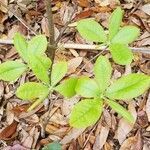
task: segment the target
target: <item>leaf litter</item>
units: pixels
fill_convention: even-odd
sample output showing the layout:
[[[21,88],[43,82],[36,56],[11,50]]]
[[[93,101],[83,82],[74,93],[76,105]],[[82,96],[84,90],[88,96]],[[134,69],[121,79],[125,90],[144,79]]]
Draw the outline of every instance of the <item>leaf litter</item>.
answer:
[[[137,99],[145,99],[145,103],[142,108],[139,108],[139,101],[131,102],[122,105],[128,106],[128,108],[134,117],[135,121],[134,125],[129,124],[113,112],[106,108],[103,114],[102,120],[100,120],[95,128],[91,127],[84,129],[73,129],[69,127],[68,121],[68,117],[72,108],[79,100],[79,98],[73,98],[73,100],[62,100],[60,96],[57,101],[54,102],[53,107],[50,112],[50,118],[44,129],[45,119],[48,114],[48,109],[42,105],[31,113],[26,112],[29,104],[16,99],[14,95],[14,91],[19,84],[31,80],[35,80],[32,74],[25,74],[24,77],[16,82],[11,84],[0,82],[0,138],[5,144],[0,145],[0,149],[23,149],[41,149],[42,146],[53,141],[60,141],[64,150],[71,149],[82,149],[86,150],[99,149],[118,149],[122,150],[129,149],[139,149],[148,150],[150,144],[149,137],[146,133],[150,131],[149,127],[150,119],[150,105],[149,94],[144,94]],[[132,44],[132,46],[150,48],[149,21],[149,5],[147,0],[136,5],[133,0],[126,0],[121,2],[117,1],[103,0],[104,1],[99,0],[91,1],[93,0],[63,1],[53,0],[53,7],[54,19],[56,34],[56,39],[58,36],[73,12],[73,22],[85,18],[94,18],[100,22],[106,29],[108,26],[108,19],[112,11],[117,5],[121,5],[124,8],[125,16],[123,24],[133,24],[139,26],[141,29],[141,35],[137,41]],[[0,39],[11,39],[16,31],[23,33],[28,38],[33,36],[32,29],[36,33],[42,33],[48,36],[47,20],[45,15],[44,2],[39,0],[38,3],[31,1],[18,1],[14,0],[8,1],[1,1],[0,2],[4,3],[4,6],[0,5]],[[68,73],[75,76],[89,60],[95,56],[95,52],[91,50],[91,52],[86,52],[83,50],[79,51],[72,49],[73,50],[61,52],[59,50],[56,55],[57,59],[62,58],[69,60],[70,66]],[[115,70],[112,78],[115,79],[119,77],[123,74],[127,74],[131,72],[142,72],[150,75],[149,71],[150,61],[150,54],[142,54],[136,53],[134,62],[125,68],[117,66],[116,64],[112,63]],[[76,31],[74,28],[69,27],[63,34],[60,41],[81,43],[85,44],[86,42]],[[14,48],[8,45],[0,45],[0,56],[1,62],[18,58],[18,56]],[[93,60],[79,73],[82,75],[87,75],[92,76],[91,71],[93,67]],[[8,12],[5,6],[16,10],[15,14]],[[16,15],[27,24],[29,28],[25,27],[22,22],[15,18]],[[53,100],[58,96],[54,95]],[[74,10],[74,5],[76,5],[76,10]]]

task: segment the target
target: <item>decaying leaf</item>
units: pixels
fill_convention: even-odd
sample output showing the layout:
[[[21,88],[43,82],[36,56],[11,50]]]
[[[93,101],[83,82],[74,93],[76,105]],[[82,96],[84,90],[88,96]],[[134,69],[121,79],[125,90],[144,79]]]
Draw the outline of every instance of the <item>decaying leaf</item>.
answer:
[[[5,128],[4,127],[4,131],[3,129],[2,132],[0,134],[0,139],[3,140],[4,140],[11,137],[16,131],[18,123],[15,121],[14,122]]]
[[[81,57],[77,57],[75,58],[74,58],[68,61],[68,74],[74,73],[79,66],[82,62],[83,58]]]
[[[102,148],[106,141],[109,133],[109,129],[110,131],[109,127],[105,126],[104,128],[102,125],[100,133],[96,138],[96,140],[93,147],[93,150],[100,150]]]
[[[126,137],[128,134],[133,128],[134,124],[130,124],[125,120],[122,118],[119,122],[117,131],[115,136],[118,140],[121,145],[122,143],[126,138]],[[129,108],[129,112],[131,113],[134,118],[135,121],[137,117],[136,109],[135,111],[135,106],[134,102],[130,102],[128,108]]]
[[[81,133],[82,135],[82,133],[85,129],[86,128],[77,129],[73,128],[68,134],[69,135],[67,135],[62,139],[60,143],[62,144],[66,144],[70,142],[72,141],[70,140],[76,139]]]
[[[141,134],[139,130],[136,135],[132,137],[130,137],[124,141],[119,150],[142,150],[142,145]]]

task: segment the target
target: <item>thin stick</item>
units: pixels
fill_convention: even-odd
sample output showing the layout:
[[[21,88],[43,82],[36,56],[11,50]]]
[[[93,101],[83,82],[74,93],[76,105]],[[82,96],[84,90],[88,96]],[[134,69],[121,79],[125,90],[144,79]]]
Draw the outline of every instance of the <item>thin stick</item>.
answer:
[[[62,29],[57,39],[56,40],[56,44],[58,44],[62,37],[62,36],[67,29],[69,24],[70,24],[73,18],[72,18],[77,8],[77,5],[75,5],[74,10],[70,16],[64,27]]]
[[[35,35],[37,35],[35,31],[31,28],[33,27],[31,27],[28,25],[27,25],[25,21],[16,14],[16,12],[11,9],[8,8],[5,4],[0,1],[0,4],[4,7],[16,17],[25,27]]]
[[[94,45],[82,44],[68,43],[64,44],[62,43],[58,43],[58,49],[74,49],[85,50],[89,50],[89,51],[94,50],[101,51],[99,50],[103,50],[107,47],[106,46]],[[150,48],[141,47],[137,48],[135,47],[130,47],[130,50],[131,48],[134,52],[138,52],[150,54]],[[0,44],[5,44],[3,45],[8,44],[13,44],[13,40],[6,40],[0,39]],[[106,50],[108,50],[107,48]]]
[[[49,35],[49,43],[47,51],[49,57],[51,58],[52,62],[53,63],[55,55],[56,47],[55,40],[54,25],[53,20],[52,9],[51,0],[45,0],[46,12],[48,21]]]

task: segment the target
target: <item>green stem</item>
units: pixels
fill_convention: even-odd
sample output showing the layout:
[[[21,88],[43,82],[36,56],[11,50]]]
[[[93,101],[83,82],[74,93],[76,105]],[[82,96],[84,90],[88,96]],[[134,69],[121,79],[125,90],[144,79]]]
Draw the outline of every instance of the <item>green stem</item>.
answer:
[[[28,108],[27,112],[31,111],[37,106],[44,101],[42,100],[44,99],[39,99],[37,100]]]

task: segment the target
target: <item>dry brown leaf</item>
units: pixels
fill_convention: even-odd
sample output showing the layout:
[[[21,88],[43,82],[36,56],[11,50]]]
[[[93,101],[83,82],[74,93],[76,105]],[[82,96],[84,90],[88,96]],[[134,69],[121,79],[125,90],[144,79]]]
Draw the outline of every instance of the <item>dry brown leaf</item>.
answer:
[[[109,128],[111,128],[112,124],[112,119],[110,113],[109,114],[108,110],[104,109],[103,113],[104,119]]]
[[[8,12],[8,9],[6,7],[8,7],[8,0],[0,0],[0,9],[2,12],[7,13]],[[1,4],[1,3],[3,3]],[[7,6],[5,7],[5,6]],[[3,4],[3,5],[2,5]]]
[[[122,143],[126,138],[126,137],[128,134],[133,128],[134,124],[129,124],[126,120],[122,118],[123,119],[120,119],[118,126],[117,133],[116,131],[115,139],[116,137],[121,145]],[[135,109],[135,105],[134,102],[130,102],[128,107],[129,111],[133,116],[135,121],[136,121],[137,115],[137,113]]]
[[[54,113],[56,114],[53,114],[50,120],[50,122],[51,122],[61,125],[67,125],[68,123],[67,118],[63,116],[63,115],[58,112]]]
[[[143,128],[145,128],[148,124],[148,118],[145,111],[142,110],[138,112],[138,120],[137,121],[139,125]]]
[[[92,17],[90,16],[94,13],[93,12],[90,8],[89,10],[86,10],[81,12],[75,16],[75,20],[84,19],[90,17]]]
[[[120,150],[142,150],[142,141],[140,132],[138,131],[136,135],[134,137],[130,137],[124,141],[120,148]]]
[[[99,4],[101,6],[106,6],[110,4],[110,0],[95,0],[95,2]]]
[[[70,114],[73,107],[80,99],[79,97],[73,97],[73,98],[65,100],[64,100],[61,108],[62,110],[62,115],[67,116]]]
[[[4,129],[2,131],[0,134],[0,139],[3,140],[4,140],[11,137],[16,131],[18,123],[15,121],[13,123],[8,126]]]
[[[81,57],[78,57],[74,58],[68,61],[68,74],[74,73],[78,67],[79,67],[83,60],[83,58]]]
[[[149,93],[146,105],[146,111],[149,123],[150,121],[150,93]]]
[[[109,127],[105,126],[104,128],[102,125],[100,133],[96,138],[96,140],[93,146],[93,150],[100,150],[104,145],[107,139],[109,132],[110,128],[109,130]]]
[[[48,25],[48,21],[46,17],[43,17],[42,21],[41,22],[41,26],[43,33],[47,36],[49,36],[49,30]]]
[[[69,135],[67,135],[59,142],[62,144],[66,144],[70,142],[74,139],[78,138],[78,136],[82,134],[83,131],[84,133],[85,128],[77,129],[74,128],[72,129],[71,130],[68,134]]]
[[[15,33],[21,31],[18,29],[20,29],[18,25],[13,25],[12,27],[8,32],[8,39],[13,39],[13,38],[15,34]]]
[[[141,9],[142,11],[149,15],[150,15],[150,4],[145,4],[147,5],[143,5]]]
[[[12,112],[13,106],[9,101],[7,104],[6,111],[7,118],[6,116],[7,123],[9,124],[9,125],[13,123],[14,117],[14,113]]]
[[[24,147],[19,144],[16,144],[12,146],[8,146],[3,149],[4,150],[31,150]]]
[[[0,107],[0,123],[4,113],[4,108],[2,107]]]
[[[77,0],[77,1],[79,5],[79,6],[84,7],[88,7],[89,5],[89,1],[87,0]]]

